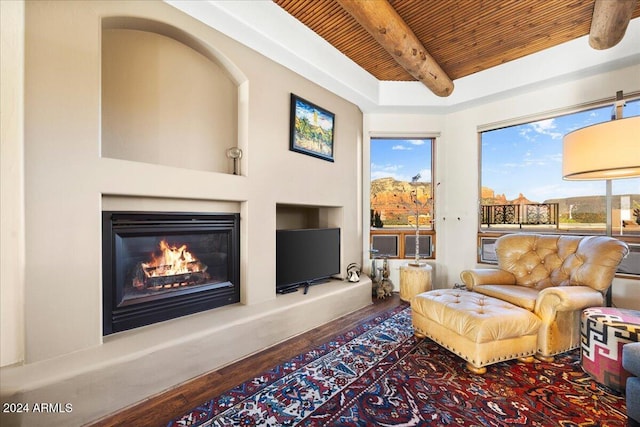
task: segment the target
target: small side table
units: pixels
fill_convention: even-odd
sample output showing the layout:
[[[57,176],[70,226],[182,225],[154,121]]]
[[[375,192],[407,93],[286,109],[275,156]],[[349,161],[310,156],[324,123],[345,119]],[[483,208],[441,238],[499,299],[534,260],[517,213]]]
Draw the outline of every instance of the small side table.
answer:
[[[415,295],[431,290],[432,286],[432,282],[431,278],[432,272],[432,268],[430,265],[426,264],[418,266],[408,265],[408,264],[400,267],[400,299],[406,302],[410,302]]]

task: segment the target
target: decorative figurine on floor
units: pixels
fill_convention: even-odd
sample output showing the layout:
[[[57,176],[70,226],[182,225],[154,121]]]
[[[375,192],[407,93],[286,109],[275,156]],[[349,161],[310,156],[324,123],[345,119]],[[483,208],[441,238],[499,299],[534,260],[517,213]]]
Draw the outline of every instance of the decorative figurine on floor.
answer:
[[[374,295],[379,299],[383,299],[387,297],[392,295],[393,289],[394,288],[393,284],[389,278],[390,272],[387,258],[384,258],[383,263],[383,267],[377,269],[379,272],[375,277],[376,280],[373,281],[373,285]]]

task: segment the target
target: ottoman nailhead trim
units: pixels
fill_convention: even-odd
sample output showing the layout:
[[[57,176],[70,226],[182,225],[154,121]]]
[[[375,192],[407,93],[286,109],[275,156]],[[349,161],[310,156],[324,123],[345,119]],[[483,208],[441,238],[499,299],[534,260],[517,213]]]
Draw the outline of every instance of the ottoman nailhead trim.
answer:
[[[484,361],[477,362],[474,360],[467,357],[463,354],[457,351],[448,345],[432,337],[420,329],[414,327],[414,329],[423,335],[427,336],[431,340],[453,353],[457,355],[464,360],[471,363],[477,367],[481,367],[485,365],[494,363],[499,362],[505,360],[510,360],[515,359],[519,357],[525,357],[534,355],[536,351],[532,352],[524,352],[513,355],[505,356]],[[478,363],[481,366],[477,366]]]

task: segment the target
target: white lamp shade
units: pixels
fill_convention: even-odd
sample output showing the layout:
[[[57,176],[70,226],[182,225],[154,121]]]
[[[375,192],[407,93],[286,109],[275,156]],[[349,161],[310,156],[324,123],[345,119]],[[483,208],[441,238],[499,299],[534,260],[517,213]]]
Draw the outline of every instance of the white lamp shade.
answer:
[[[565,135],[563,142],[563,178],[567,180],[597,180],[626,178],[640,176],[640,116],[615,120],[582,128]]]

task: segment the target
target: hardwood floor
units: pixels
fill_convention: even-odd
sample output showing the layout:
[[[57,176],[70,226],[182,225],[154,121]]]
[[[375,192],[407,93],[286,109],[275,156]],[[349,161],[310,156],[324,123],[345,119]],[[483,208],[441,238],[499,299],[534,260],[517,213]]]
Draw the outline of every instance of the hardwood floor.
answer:
[[[91,427],[123,426],[149,427],[166,426],[168,422],[213,397],[319,344],[350,329],[356,324],[406,302],[400,301],[398,293],[394,293],[392,297],[381,300],[373,299],[373,304],[336,320],[269,348],[259,353],[212,372],[206,374],[116,413],[90,424]]]

